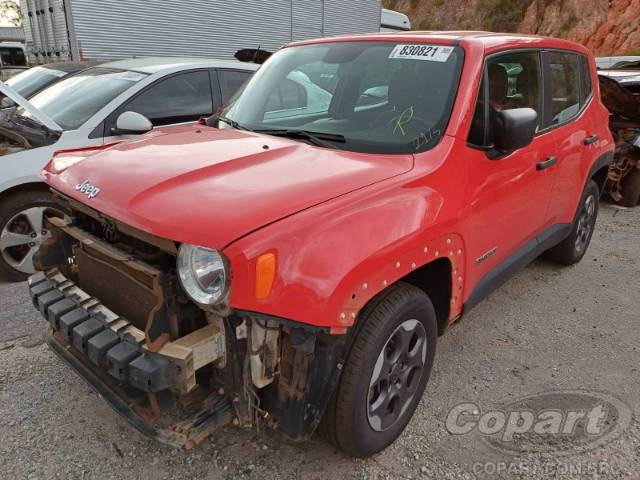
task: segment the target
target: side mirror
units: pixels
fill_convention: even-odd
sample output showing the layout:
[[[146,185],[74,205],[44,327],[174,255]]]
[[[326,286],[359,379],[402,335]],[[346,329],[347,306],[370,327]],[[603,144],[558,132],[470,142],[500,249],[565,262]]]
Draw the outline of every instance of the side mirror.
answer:
[[[130,111],[126,111],[119,116],[116,122],[116,127],[113,133],[117,135],[124,134],[142,134],[148,132],[153,129],[153,125],[149,119],[139,113]]]
[[[530,144],[534,139],[536,132],[538,120],[537,112],[530,108],[520,108],[516,109],[510,109],[496,112],[492,123],[494,154],[490,155],[491,158],[496,158],[503,155],[524,147]]]

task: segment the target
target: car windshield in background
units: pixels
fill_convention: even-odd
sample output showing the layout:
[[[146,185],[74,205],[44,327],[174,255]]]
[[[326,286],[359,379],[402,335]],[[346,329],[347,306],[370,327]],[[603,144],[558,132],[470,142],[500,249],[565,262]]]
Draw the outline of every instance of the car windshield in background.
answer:
[[[65,130],[77,129],[96,113],[119,95],[147,76],[143,73],[95,67],[66,78],[42,91],[29,100],[31,104],[52,119]],[[20,107],[15,113],[19,116],[30,118],[30,114]]]
[[[336,148],[369,153],[414,153],[430,149],[438,143],[447,125],[458,86],[463,59],[463,51],[458,47],[417,44],[400,44],[393,42],[364,42],[358,41],[286,48],[275,54],[252,78],[221,116],[237,127],[295,138],[313,143]]]
[[[24,98],[28,98],[40,90],[47,85],[54,82],[67,75],[67,72],[45,67],[34,67],[9,79],[5,83]]]

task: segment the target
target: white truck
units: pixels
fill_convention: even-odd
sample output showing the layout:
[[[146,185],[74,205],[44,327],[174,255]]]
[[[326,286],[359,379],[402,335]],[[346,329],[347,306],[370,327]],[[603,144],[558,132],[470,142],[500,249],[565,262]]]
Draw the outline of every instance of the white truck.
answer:
[[[230,58],[240,49],[261,49],[273,51],[289,41],[329,36],[379,31],[383,29],[404,30],[410,27],[406,16],[382,9],[380,0],[246,0],[242,1],[222,0],[129,0],[125,1],[85,0],[20,0],[27,47],[31,63],[38,64],[60,61],[111,60],[145,56],[176,56]]]

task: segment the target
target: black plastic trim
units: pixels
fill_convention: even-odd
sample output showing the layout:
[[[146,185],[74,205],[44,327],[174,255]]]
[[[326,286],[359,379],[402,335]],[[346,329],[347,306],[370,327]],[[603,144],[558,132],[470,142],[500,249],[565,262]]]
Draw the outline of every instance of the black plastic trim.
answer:
[[[99,394],[114,411],[121,416],[132,426],[145,435],[165,443],[171,444],[175,446],[182,446],[178,443],[171,443],[155,429],[149,425],[129,407],[127,403],[123,400],[114,392],[88,368],[55,339],[49,330],[45,335],[48,346],[56,355],[76,372],[95,392]]]
[[[467,300],[464,306],[464,312],[465,314],[479,303],[491,293],[502,285],[519,271],[534,260],[545,251],[563,241],[570,233],[572,224],[558,224],[549,228],[530,241],[518,250],[510,257],[494,268],[483,277],[476,286]]]
[[[587,180],[593,178],[594,174],[598,171],[606,167],[609,168],[613,161],[614,157],[614,151],[612,150],[604,153],[597,159],[591,167],[587,176]],[[604,192],[606,184],[607,178],[606,176],[603,185],[598,185],[600,192],[601,197]]]

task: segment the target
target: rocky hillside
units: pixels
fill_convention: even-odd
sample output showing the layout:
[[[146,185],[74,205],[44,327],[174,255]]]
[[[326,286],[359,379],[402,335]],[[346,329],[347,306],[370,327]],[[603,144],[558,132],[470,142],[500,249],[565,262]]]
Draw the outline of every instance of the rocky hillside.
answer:
[[[589,47],[599,55],[640,54],[640,0],[382,0],[385,7],[405,12],[409,15],[416,30],[453,29],[532,33],[566,38],[580,42]]]

